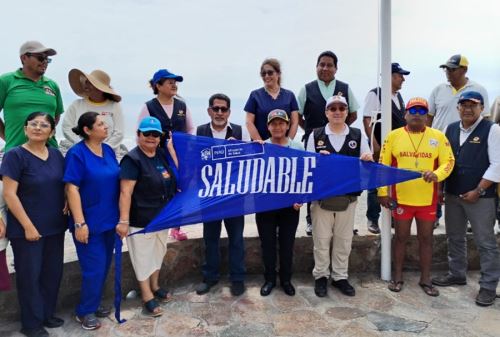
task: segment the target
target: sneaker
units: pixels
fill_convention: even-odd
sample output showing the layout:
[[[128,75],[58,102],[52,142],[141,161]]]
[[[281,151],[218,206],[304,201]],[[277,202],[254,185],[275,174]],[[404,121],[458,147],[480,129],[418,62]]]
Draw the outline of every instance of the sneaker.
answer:
[[[101,323],[94,313],[93,313],[82,316],[75,316],[76,321],[81,324],[82,328],[85,330],[95,330],[101,327]]]
[[[328,281],[326,277],[322,277],[320,278],[315,280],[315,284],[314,289],[316,296],[321,297],[325,297],[327,294],[327,281]]]
[[[380,229],[378,223],[374,221],[370,220],[369,219],[367,223],[368,229],[368,231],[373,234],[380,234]]]
[[[107,306],[100,305],[95,313],[95,316],[99,318],[104,318],[108,317],[111,313],[112,310],[111,307]]]
[[[179,228],[174,228],[170,230],[170,236],[176,240],[179,241],[183,241],[187,239],[187,234],[184,232]]]
[[[242,295],[245,291],[244,281],[233,281],[230,288],[230,291],[233,296],[238,296]]]
[[[216,285],[218,282],[218,280],[204,280],[203,282],[199,284],[196,288],[196,292],[198,295],[202,295],[208,293],[212,287]]]
[[[466,285],[467,283],[465,278],[459,278],[448,273],[446,274],[432,278],[432,284],[439,286],[443,286],[462,285]]]
[[[333,280],[332,281],[332,286],[339,289],[344,295],[349,296],[355,296],[355,291],[354,287],[351,286],[347,279],[342,279],[337,281]]]
[[[308,222],[306,225],[306,233],[308,236],[312,236],[312,223]]]
[[[492,305],[495,301],[496,297],[496,291],[494,290],[489,290],[481,287],[475,301],[477,305],[482,306],[488,306]]]

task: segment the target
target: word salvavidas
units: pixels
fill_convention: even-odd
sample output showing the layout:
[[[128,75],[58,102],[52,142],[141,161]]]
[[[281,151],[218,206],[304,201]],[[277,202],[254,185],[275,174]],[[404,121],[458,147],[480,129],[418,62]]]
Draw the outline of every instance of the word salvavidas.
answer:
[[[201,180],[204,186],[197,192],[200,198],[252,193],[305,194],[312,193],[313,189],[312,175],[316,165],[316,157],[312,156],[310,157],[270,157],[266,160],[259,158],[229,161],[204,165],[201,169]]]

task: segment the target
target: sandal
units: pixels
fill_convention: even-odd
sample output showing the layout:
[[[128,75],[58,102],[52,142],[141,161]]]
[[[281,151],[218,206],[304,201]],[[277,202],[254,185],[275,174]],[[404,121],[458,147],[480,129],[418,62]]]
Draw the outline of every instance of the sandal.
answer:
[[[393,292],[400,292],[402,289],[404,282],[405,281],[397,281],[391,280],[388,286],[388,289]]]
[[[144,303],[144,308],[143,312],[146,316],[155,317],[161,316],[163,314],[163,310],[155,299],[152,299]]]
[[[439,290],[431,284],[419,283],[419,285],[426,294],[433,297],[439,296]]]
[[[153,292],[153,294],[156,299],[163,303],[167,303],[171,301],[173,298],[169,291],[161,288],[160,288]]]

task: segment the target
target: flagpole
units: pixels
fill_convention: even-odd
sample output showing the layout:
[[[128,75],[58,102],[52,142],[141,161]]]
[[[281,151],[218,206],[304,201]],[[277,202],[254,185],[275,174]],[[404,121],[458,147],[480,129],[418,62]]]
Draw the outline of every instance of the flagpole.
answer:
[[[391,95],[392,91],[391,82],[391,0],[381,0],[380,19],[381,67],[381,121],[382,141],[391,130]],[[390,212],[387,208],[382,208],[381,244],[381,280],[391,280],[391,217]]]

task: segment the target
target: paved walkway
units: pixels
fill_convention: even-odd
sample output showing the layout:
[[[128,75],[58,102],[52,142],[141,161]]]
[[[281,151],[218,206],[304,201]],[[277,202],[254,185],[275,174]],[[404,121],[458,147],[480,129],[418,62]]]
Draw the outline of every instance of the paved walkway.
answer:
[[[393,293],[386,289],[387,284],[372,274],[361,274],[350,277],[358,293],[355,297],[346,297],[330,286],[328,298],[319,298],[314,295],[312,277],[308,275],[296,275],[293,280],[297,290],[296,297],[286,296],[280,288],[276,288],[269,297],[261,297],[259,293],[261,282],[261,276],[250,276],[247,282],[247,291],[240,297],[231,297],[228,282],[221,282],[208,294],[199,297],[194,291],[195,283],[189,282],[172,288],[176,300],[164,305],[165,315],[156,319],[141,315],[140,299],[129,300],[124,303],[123,316],[129,320],[120,326],[111,319],[104,319],[102,328],[93,332],[84,331],[71,317],[71,309],[59,314],[67,321],[63,327],[49,330],[52,337],[75,336],[118,337],[181,336],[248,337],[281,336],[285,337],[300,336],[316,337],[327,336],[420,336],[487,337],[500,336],[500,299],[491,307],[483,308],[475,305],[474,299],[478,289],[477,282],[479,275],[476,271],[469,275],[467,286],[440,288],[441,296],[434,298],[425,295],[417,284],[419,276],[415,273],[406,273],[405,288],[399,293]],[[0,322],[0,337],[17,337],[20,326],[18,322]]]

